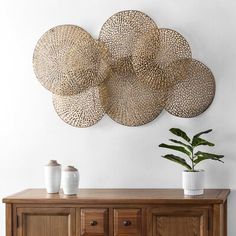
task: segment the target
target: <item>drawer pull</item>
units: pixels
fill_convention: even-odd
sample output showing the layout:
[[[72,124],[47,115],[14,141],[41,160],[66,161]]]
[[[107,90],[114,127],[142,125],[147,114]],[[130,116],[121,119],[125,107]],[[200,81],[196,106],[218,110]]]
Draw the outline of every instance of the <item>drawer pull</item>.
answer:
[[[93,220],[90,222],[91,227],[92,226],[96,226],[98,224],[97,221]]]
[[[131,221],[127,220],[124,220],[123,223],[124,226],[130,226],[131,225]]]

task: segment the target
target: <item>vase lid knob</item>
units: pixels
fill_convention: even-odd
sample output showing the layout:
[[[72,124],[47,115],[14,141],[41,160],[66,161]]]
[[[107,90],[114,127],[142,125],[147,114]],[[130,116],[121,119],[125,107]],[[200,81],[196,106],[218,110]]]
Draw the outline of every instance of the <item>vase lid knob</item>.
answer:
[[[60,164],[56,161],[58,160],[50,160],[48,164],[45,166],[60,166]]]

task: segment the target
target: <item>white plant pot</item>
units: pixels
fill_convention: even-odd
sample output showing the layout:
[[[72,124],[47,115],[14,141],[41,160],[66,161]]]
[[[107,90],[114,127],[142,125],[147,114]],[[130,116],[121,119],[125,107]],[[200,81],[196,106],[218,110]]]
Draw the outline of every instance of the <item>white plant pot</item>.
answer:
[[[202,195],[204,192],[204,181],[205,171],[203,170],[198,170],[194,172],[188,171],[183,171],[182,174],[182,183],[185,195]]]

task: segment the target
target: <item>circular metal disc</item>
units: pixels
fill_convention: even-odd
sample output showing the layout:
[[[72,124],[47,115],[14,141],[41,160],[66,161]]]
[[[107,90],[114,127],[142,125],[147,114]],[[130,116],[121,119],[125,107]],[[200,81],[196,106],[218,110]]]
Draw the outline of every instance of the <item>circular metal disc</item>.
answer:
[[[71,96],[65,96],[53,95],[53,104],[56,111],[59,117],[65,122],[70,125],[77,127],[83,128],[91,126],[96,123],[104,116],[107,98],[107,91],[105,85],[99,85],[101,86],[92,87],[75,95]]]
[[[136,74],[139,80],[145,83],[155,89],[172,86],[177,80],[174,80],[165,73],[165,69],[168,65],[174,61],[181,59],[187,58],[191,58],[191,50],[189,45],[185,38],[182,35],[175,31],[170,29],[166,29],[157,29],[151,30],[139,38],[134,48],[133,57],[133,66]]]
[[[167,70],[180,82],[176,84],[169,90],[165,109],[171,114],[179,117],[188,118],[197,116],[204,112],[208,108],[212,102],[214,98],[215,92],[215,82],[214,77],[212,73],[209,68],[202,63],[196,60],[192,59],[184,59],[179,61],[174,62]]]
[[[138,81],[135,74],[127,73],[129,74],[113,74],[109,81],[108,79],[106,82],[108,94],[107,113],[114,121],[123,125],[130,126],[138,126],[143,125],[150,122],[156,118],[162,111],[165,105],[166,95],[166,91],[162,90],[153,90]]]
[[[42,85],[54,94],[67,96],[70,95],[74,95],[91,86],[95,86],[103,82],[106,77],[110,67],[108,50],[101,43],[97,43],[91,36],[91,35],[81,28],[73,25],[60,25],[49,30],[40,38],[35,48],[33,58],[33,65],[36,76]]]
[[[123,11],[117,13],[109,18],[104,24],[100,32],[99,40],[105,43],[109,50],[111,54],[113,63],[113,70],[117,72],[124,71],[125,73],[133,71],[132,61],[132,57],[133,47],[136,42],[137,38],[146,32],[157,27],[155,22],[151,18],[145,14],[139,11],[131,10]]]

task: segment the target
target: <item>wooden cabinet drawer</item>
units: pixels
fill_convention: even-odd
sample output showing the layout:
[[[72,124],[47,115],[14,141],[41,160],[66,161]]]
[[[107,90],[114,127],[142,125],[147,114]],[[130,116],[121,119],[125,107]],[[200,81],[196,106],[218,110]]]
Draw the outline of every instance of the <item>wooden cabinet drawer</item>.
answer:
[[[114,209],[114,236],[141,236],[141,209]]]
[[[107,236],[109,235],[108,226],[108,209],[89,209],[83,208],[85,209],[81,209],[81,236]]]

